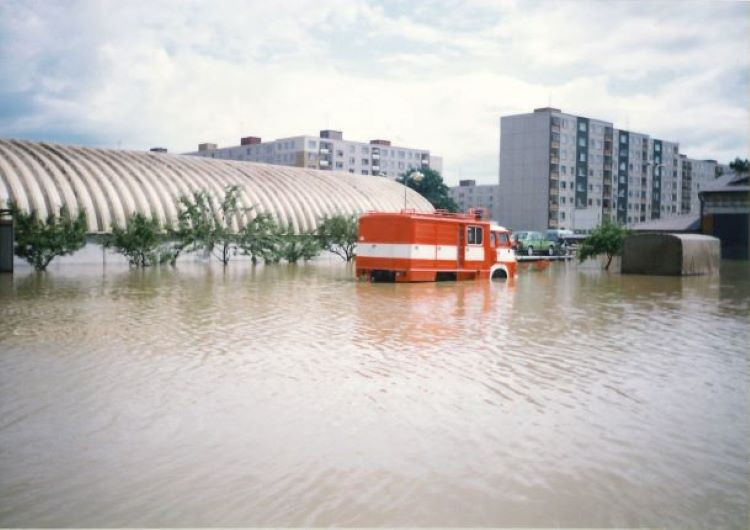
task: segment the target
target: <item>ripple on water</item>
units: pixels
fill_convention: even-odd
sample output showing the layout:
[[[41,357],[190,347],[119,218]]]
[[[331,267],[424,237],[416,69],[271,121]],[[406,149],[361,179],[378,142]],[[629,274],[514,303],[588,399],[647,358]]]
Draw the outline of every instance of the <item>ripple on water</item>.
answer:
[[[744,527],[748,512],[747,334],[750,292],[746,269],[729,268],[718,277],[692,278],[627,277],[562,266],[522,274],[515,282],[392,285],[357,283],[342,265],[325,260],[308,266],[253,268],[239,263],[225,271],[196,264],[152,271],[59,271],[43,276],[17,274],[0,307],[0,523],[19,526],[407,525]]]

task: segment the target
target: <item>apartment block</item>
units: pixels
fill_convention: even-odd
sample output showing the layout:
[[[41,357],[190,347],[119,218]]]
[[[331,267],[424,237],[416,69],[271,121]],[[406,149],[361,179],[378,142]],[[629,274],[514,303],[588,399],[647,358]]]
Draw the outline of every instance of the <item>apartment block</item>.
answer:
[[[686,157],[680,155],[678,143],[619,128],[607,121],[564,113],[560,109],[545,107],[530,113],[502,117],[500,122],[499,221],[513,229],[530,229],[563,228],[586,233],[606,219],[626,225],[674,216],[694,211],[692,187],[682,181]],[[707,169],[700,167],[701,181]]]
[[[484,208],[488,213],[490,219],[497,220],[499,213],[499,185],[477,185],[475,180],[468,180],[459,180],[459,185],[449,188],[449,195],[458,205],[459,211],[466,212],[472,208]]]
[[[186,154],[213,158],[259,162],[272,164],[323,170],[344,171],[358,174],[382,176],[394,179],[411,169],[431,168],[442,172],[442,158],[431,154],[429,150],[394,146],[388,140],[374,139],[367,143],[345,140],[341,131],[329,130],[321,130],[319,136],[295,136],[263,142],[261,138],[252,136],[241,138],[240,145],[236,146],[219,148],[216,144],[206,143],[199,144],[198,151]]]

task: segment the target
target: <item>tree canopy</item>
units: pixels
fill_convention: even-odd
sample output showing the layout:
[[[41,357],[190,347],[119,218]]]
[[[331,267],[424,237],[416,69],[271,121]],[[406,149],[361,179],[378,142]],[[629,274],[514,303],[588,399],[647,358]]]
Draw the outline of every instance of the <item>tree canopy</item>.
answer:
[[[582,242],[577,255],[580,262],[590,257],[594,257],[602,254],[606,255],[607,259],[604,269],[608,270],[614,256],[621,254],[625,236],[629,233],[626,229],[609,221],[605,221],[603,224],[593,230]]]
[[[750,169],[750,161],[747,159],[741,159],[738,157],[736,157],[735,160],[729,163],[729,167],[737,174],[747,173]]]
[[[336,254],[346,261],[351,261],[355,256],[356,244],[358,240],[358,216],[356,215],[343,215],[327,216],[322,219],[317,229],[316,234],[321,245],[325,249]]]
[[[410,171],[398,177],[397,181],[418,192],[430,202],[435,209],[443,209],[452,212],[458,211],[458,206],[454,200],[449,196],[449,187],[444,183],[442,175],[436,170],[429,168],[425,168],[419,171],[424,176],[420,179],[414,178],[414,172]]]
[[[38,271],[43,271],[55,257],[71,254],[84,246],[86,242],[87,221],[84,210],[79,210],[75,215],[71,215],[66,206],[61,207],[58,216],[51,212],[45,221],[39,218],[37,211],[24,212],[14,203],[10,203],[11,213],[15,220],[15,254],[28,262]]]
[[[125,228],[115,224],[112,228],[112,234],[104,238],[103,243],[105,247],[114,247],[116,251],[124,255],[130,264],[137,267],[144,267],[169,261],[173,265],[183,247],[180,243],[171,242],[169,236],[156,218],[150,218],[139,212],[135,212],[127,218]]]
[[[182,243],[184,247],[193,250],[202,250],[208,255],[215,255],[226,267],[232,255],[237,253],[242,238],[237,227],[241,215],[246,215],[248,209],[240,207],[239,202],[240,186],[226,186],[223,198],[218,200],[211,194],[202,190],[193,192],[192,196],[182,196],[178,203],[178,228],[175,235]]]

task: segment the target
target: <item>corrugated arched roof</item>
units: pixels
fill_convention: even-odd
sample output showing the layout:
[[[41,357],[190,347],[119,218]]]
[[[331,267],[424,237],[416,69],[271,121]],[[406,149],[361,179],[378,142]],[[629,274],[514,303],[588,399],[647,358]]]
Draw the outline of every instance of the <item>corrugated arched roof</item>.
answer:
[[[298,232],[315,228],[322,217],[339,213],[350,214],[371,210],[397,211],[404,207],[406,189],[406,207],[421,211],[434,211],[429,202],[417,193],[387,178],[237,161],[211,159],[193,156],[93,148],[22,140],[0,139],[0,208],[12,200],[24,210],[35,210],[43,217],[65,205],[72,211],[82,209],[87,213],[90,232],[109,232],[113,223],[123,225],[127,216],[136,211],[155,216],[164,223],[176,221],[178,197],[204,189],[220,197],[228,185],[240,185],[242,205],[258,212],[270,213],[281,223],[292,227]]]

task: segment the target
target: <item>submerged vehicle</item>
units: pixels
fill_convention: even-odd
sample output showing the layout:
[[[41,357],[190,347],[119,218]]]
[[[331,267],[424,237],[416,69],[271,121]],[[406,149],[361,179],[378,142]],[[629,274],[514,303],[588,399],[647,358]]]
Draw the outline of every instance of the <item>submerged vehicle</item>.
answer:
[[[516,252],[532,256],[536,254],[545,254],[551,256],[557,254],[558,244],[556,240],[550,240],[543,233],[536,231],[520,231],[513,234],[513,246]]]
[[[421,213],[403,209],[400,213],[368,212],[359,217],[359,240],[357,245],[356,274],[358,278],[374,281],[417,282],[502,278],[512,278],[516,273],[516,256],[511,246],[509,230],[482,218],[482,212],[473,210],[468,213],[450,213],[438,210],[434,213]]]

